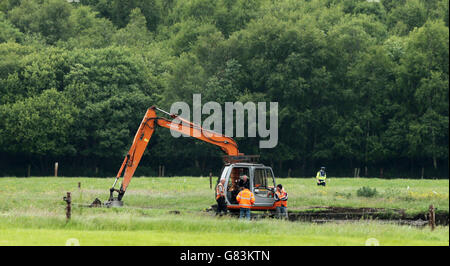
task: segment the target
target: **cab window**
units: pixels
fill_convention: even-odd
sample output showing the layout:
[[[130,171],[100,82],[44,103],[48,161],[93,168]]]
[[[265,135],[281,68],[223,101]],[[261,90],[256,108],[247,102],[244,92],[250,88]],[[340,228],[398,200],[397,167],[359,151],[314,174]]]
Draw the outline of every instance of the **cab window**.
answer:
[[[273,193],[274,183],[272,173],[269,169],[255,169],[253,182],[254,192],[255,196],[266,197],[273,197]]]

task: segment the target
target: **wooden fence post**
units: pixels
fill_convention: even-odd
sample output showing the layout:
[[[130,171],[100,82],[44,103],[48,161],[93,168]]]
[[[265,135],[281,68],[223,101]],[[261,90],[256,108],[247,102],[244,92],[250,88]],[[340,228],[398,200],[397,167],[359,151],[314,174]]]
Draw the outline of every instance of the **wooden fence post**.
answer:
[[[212,172],[210,172],[209,175],[210,189],[212,189]]]
[[[67,221],[69,221],[71,217],[71,193],[69,192],[67,192],[67,196],[62,198],[64,199],[63,200],[67,203],[66,212],[66,217]]]
[[[436,225],[435,222],[435,209],[433,205],[430,205],[429,208],[429,226],[430,226],[432,231],[434,230]]]
[[[79,198],[79,202],[83,202],[83,192],[81,188],[81,182],[78,182],[78,191],[80,195]],[[80,210],[80,215],[82,215],[83,208],[79,208]]]
[[[54,175],[56,178],[58,175],[58,162],[55,162]]]

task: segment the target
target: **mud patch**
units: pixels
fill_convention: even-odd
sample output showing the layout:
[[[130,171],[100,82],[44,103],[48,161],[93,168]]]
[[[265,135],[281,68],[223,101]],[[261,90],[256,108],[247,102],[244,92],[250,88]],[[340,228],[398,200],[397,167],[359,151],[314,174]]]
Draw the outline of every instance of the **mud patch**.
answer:
[[[289,221],[303,221],[321,223],[333,221],[371,220],[375,220],[395,222],[402,224],[422,226],[427,224],[428,219],[427,212],[414,215],[408,215],[404,209],[365,208],[334,207],[324,206],[319,206],[315,207],[311,207],[305,210],[299,211],[293,210],[289,212]],[[449,217],[448,212],[436,213],[436,225],[449,225]]]
[[[359,208],[341,207],[319,206],[315,206],[300,210],[288,210],[288,217],[289,221],[296,222],[296,221],[318,223],[318,224],[331,222],[338,223],[343,223],[362,220],[373,220],[390,223],[395,223],[400,225],[423,226],[428,225],[428,215],[427,211],[415,215],[407,214],[404,209],[367,208],[369,207]],[[449,215],[448,211],[442,211],[435,213],[436,225],[449,225]],[[262,212],[252,211],[252,219],[276,218],[276,214],[274,211]],[[238,216],[240,212],[231,212],[230,216]],[[214,205],[207,211],[214,211]]]
[[[97,198],[88,206],[91,207],[100,207],[102,206],[102,202]]]

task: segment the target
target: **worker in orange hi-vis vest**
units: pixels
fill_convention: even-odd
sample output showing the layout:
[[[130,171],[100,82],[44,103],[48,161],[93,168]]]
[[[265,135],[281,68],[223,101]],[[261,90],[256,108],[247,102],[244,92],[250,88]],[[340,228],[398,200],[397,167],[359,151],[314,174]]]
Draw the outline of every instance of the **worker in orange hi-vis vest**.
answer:
[[[251,211],[251,207],[255,202],[255,198],[253,193],[249,190],[248,186],[247,186],[237,195],[236,199],[239,204],[240,210],[240,219],[245,218],[250,221]]]
[[[226,214],[227,212],[227,208],[225,200],[225,187],[224,189],[225,178],[221,178],[220,181],[216,187],[216,194],[217,208],[216,215],[220,214],[220,216],[222,216],[222,212]]]
[[[277,187],[274,197],[275,201],[274,205],[276,208],[277,217],[280,218],[288,218],[287,213],[287,207],[288,193],[286,192],[281,184],[278,184]]]

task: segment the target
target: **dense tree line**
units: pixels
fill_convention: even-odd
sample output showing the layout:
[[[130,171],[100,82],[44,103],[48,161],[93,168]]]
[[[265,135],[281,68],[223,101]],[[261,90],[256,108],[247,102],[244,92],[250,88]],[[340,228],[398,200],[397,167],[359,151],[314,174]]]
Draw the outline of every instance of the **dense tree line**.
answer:
[[[312,176],[317,166],[326,165],[331,176],[353,176],[355,168],[361,168],[360,176],[407,177],[448,177],[449,87],[449,0],[385,0],[377,1],[355,0],[112,0],[0,0],[0,175],[25,176],[28,164],[35,175],[50,175],[53,162],[60,161],[62,175],[114,175],[148,106],[157,105],[167,109],[176,101],[192,102],[193,93],[201,93],[203,102],[274,101],[279,103],[279,142],[275,149],[258,149],[258,138],[237,138],[241,150],[247,154],[260,154],[263,162],[272,166],[278,176]],[[221,153],[216,147],[187,138],[173,139],[167,130],[158,130],[155,135],[136,175],[157,175],[159,165],[165,165],[166,175],[206,175],[211,171],[218,173],[221,165]]]

